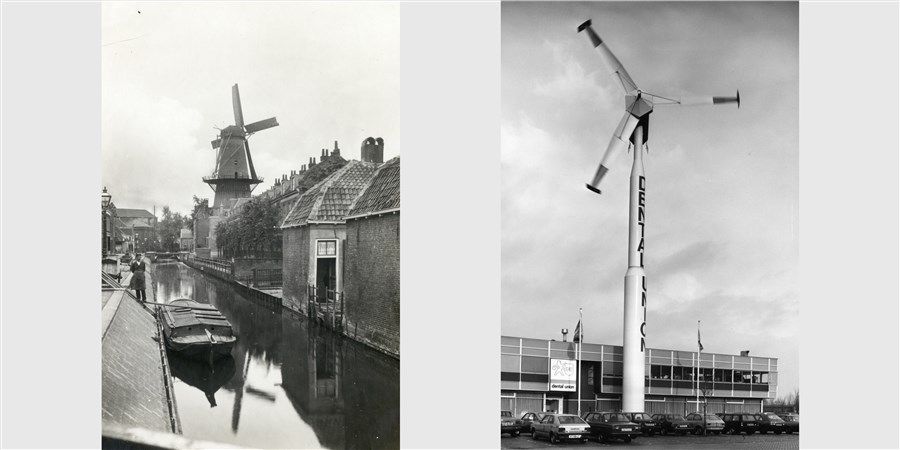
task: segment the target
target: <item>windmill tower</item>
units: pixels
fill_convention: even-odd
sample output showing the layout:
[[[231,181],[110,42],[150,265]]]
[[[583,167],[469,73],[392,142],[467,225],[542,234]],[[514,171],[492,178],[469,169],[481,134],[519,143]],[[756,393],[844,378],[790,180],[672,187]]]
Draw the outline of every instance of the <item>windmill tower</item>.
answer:
[[[211,176],[203,177],[203,181],[209,185],[215,193],[213,207],[217,208],[223,206],[228,207],[230,199],[249,198],[253,187],[263,181],[256,173],[253,164],[248,141],[249,136],[259,131],[279,125],[275,117],[259,121],[245,126],[243,117],[238,87],[236,83],[232,89],[232,95],[235,124],[221,130],[218,138],[211,142],[213,149],[217,150],[216,165]]]

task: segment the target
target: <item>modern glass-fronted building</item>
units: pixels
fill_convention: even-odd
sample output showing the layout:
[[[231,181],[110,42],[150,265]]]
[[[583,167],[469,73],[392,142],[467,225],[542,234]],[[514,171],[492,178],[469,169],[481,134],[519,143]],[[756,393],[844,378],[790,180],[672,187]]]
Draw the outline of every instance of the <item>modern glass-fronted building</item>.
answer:
[[[615,411],[621,409],[622,377],[622,346],[584,343],[581,350],[581,363],[580,374],[576,368],[576,343],[569,342],[501,336],[501,410],[510,410],[517,414],[526,411],[554,411],[573,414],[578,411],[576,382],[581,391],[581,411]],[[645,412],[683,414],[697,410],[698,378],[700,410],[705,403],[708,412],[761,412],[764,399],[775,399],[777,380],[777,358],[732,355],[703,352],[699,354],[699,369],[697,352],[647,348],[645,352]]]

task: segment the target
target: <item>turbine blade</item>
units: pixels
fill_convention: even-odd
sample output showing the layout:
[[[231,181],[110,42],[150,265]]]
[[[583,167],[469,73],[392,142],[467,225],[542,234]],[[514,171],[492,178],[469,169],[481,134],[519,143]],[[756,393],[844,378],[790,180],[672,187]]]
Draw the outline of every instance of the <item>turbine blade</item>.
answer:
[[[233,109],[234,111],[235,125],[242,128],[244,127],[244,123],[239,93],[238,86],[239,85],[235,84],[232,89]]]
[[[249,124],[245,127],[246,133],[253,133],[279,125],[275,117],[263,120]]]
[[[705,105],[715,105],[719,104],[736,103],[740,108],[740,96],[738,91],[735,96],[696,96],[674,97],[668,97],[644,92],[642,95],[651,97],[654,106],[663,105],[677,105],[682,106]]]
[[[578,27],[578,32],[586,31],[592,43],[599,53],[601,58],[613,77],[616,80],[626,93],[636,90],[637,86],[620,62],[593,29],[591,25],[591,20],[587,20]]]
[[[631,135],[634,131],[639,121],[639,119],[626,111],[609,142],[607,149],[593,178],[591,183],[586,185],[589,190],[600,194],[599,186],[606,173],[607,173],[611,164],[624,149],[627,149]]]

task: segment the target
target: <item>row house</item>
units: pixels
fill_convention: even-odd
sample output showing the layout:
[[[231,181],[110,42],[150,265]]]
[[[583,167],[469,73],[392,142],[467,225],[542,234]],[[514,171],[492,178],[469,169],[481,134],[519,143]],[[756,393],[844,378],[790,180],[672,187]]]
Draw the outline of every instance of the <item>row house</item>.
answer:
[[[399,157],[384,163],[379,162],[381,153],[367,151],[363,142],[365,161],[349,161],[344,166],[298,196],[281,225],[283,248],[283,302],[294,309],[307,313],[310,303],[341,302],[344,306],[344,332],[387,353],[399,356],[399,194],[400,172]]]

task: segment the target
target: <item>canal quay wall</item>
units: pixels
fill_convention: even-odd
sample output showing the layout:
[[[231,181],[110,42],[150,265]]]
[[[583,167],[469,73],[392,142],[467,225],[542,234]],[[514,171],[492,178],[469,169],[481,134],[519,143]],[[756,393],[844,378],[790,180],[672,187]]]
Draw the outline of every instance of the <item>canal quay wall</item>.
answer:
[[[225,261],[199,257],[192,255],[181,256],[180,260],[188,266],[205,274],[210,275],[232,284],[247,297],[277,311],[284,309],[297,316],[312,320],[355,341],[359,342],[384,354],[399,359],[399,329],[394,337],[385,334],[381,327],[370,325],[363,320],[353,321],[345,319],[342,312],[310,302],[306,305],[299,302],[284,301],[282,289],[259,289],[240,281],[235,275],[235,265]],[[399,305],[397,305],[397,317],[399,317]],[[399,285],[397,289],[399,294]]]
[[[101,291],[102,315],[102,420],[105,436],[108,430],[134,429],[136,434],[143,430],[166,433],[181,434],[181,427],[174,396],[174,391],[160,325],[150,307],[141,304],[126,287],[130,281],[131,273],[126,273],[120,284],[110,277],[104,277]],[[147,263],[146,281],[148,301],[155,301],[152,279],[152,265]]]

